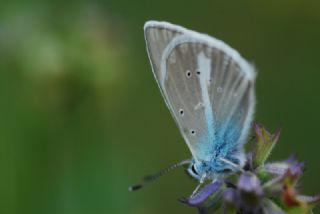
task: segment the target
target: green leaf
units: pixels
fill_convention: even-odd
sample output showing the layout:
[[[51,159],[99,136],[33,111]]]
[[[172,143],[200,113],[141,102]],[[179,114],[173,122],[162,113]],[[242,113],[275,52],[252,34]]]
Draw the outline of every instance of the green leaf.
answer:
[[[276,131],[274,134],[270,134],[262,125],[255,123],[254,126],[256,137],[256,142],[254,146],[253,153],[253,164],[254,168],[263,165],[271,153],[271,152],[279,138],[280,134],[280,130]]]
[[[289,209],[288,208],[287,213],[290,214],[312,214],[312,210],[307,207],[294,207]]]
[[[320,204],[320,195],[314,196],[308,196],[302,195],[298,195],[297,198],[297,200],[309,207],[310,211],[311,210],[315,207]]]

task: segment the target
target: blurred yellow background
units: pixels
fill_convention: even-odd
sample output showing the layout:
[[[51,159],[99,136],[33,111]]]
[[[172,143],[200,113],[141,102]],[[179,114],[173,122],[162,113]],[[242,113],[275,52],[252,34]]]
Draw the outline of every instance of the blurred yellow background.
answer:
[[[0,4],[0,194],[0,213],[17,214],[23,213],[42,214],[89,214],[130,213],[134,214],[153,213],[193,213],[197,211],[177,202],[178,198],[189,195],[196,185],[180,168],[135,194],[127,191],[128,186],[137,182],[144,175],[191,156],[165,105],[152,74],[145,48],[143,33],[143,23],[149,19],[169,21],[198,31],[207,33],[223,40],[239,51],[245,58],[254,63],[258,71],[256,120],[264,124],[271,130],[282,127],[282,135],[271,159],[284,159],[294,152],[307,164],[307,170],[301,184],[304,193],[313,194],[320,192],[319,154],[320,144],[318,137],[320,114],[320,82],[320,0],[264,0],[218,1],[126,0],[92,1],[29,1],[25,3],[4,0]]]

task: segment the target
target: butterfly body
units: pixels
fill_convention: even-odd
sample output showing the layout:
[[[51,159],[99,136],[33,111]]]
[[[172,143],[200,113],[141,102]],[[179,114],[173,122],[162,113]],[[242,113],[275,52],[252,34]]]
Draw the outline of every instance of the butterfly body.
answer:
[[[183,136],[191,152],[193,158],[188,171],[194,177],[200,180],[204,178],[212,180],[235,170],[235,166],[242,167],[245,161],[243,149],[247,137],[250,124],[253,116],[255,101],[253,89],[254,85],[255,73],[252,67],[233,49],[221,41],[209,36],[192,31],[179,26],[164,22],[148,21],[144,27],[148,53],[154,74],[165,101]]]

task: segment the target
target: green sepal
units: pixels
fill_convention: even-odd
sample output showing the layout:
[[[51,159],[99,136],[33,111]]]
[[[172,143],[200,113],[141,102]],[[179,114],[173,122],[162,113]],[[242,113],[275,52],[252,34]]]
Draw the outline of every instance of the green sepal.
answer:
[[[279,138],[280,134],[280,130],[277,130],[274,134],[270,134],[262,125],[256,123],[255,122],[254,127],[256,138],[256,143],[254,144],[253,153],[253,164],[254,168],[263,165],[268,158],[271,153],[271,152]]]
[[[262,205],[264,213],[281,214],[285,214],[286,212],[284,210],[271,200],[269,199],[265,199],[264,201],[263,199]]]

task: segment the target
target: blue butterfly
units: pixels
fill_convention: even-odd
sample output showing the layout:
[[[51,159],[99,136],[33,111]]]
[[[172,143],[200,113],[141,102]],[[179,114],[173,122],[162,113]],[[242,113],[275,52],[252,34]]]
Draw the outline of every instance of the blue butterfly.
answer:
[[[207,180],[215,180],[242,168],[245,163],[244,145],[247,139],[254,112],[255,100],[254,88],[255,76],[254,68],[233,49],[223,42],[215,38],[186,29],[182,27],[165,22],[147,21],[144,27],[148,55],[151,63],[154,75],[167,105],[180,131],[192,154],[192,159],[177,164],[148,179],[151,180],[180,165],[189,164],[188,172],[201,183]]]

